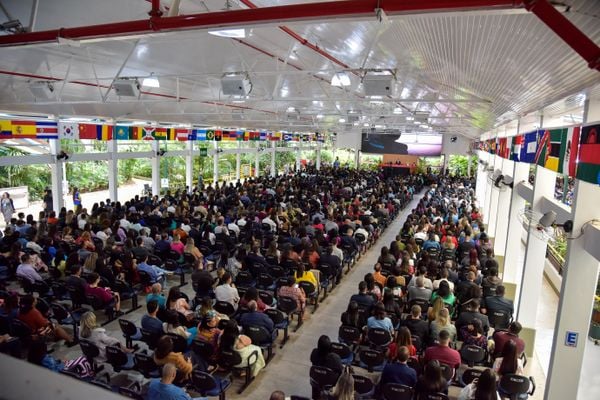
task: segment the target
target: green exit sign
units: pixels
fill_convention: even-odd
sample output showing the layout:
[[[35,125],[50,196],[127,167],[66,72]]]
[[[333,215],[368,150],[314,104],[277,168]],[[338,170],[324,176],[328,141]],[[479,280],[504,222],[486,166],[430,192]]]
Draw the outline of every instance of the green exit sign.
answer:
[[[201,148],[199,149],[200,153],[199,151],[200,156],[207,156],[208,154],[208,149],[206,148]]]

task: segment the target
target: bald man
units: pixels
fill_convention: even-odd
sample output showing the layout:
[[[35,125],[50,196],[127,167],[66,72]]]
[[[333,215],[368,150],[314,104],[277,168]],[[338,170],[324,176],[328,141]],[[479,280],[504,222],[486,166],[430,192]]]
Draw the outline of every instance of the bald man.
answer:
[[[168,363],[163,366],[162,377],[161,379],[156,378],[151,380],[148,391],[147,400],[192,400],[191,396],[188,394],[181,388],[173,384],[176,376],[177,369],[175,365],[171,363]],[[194,400],[206,400],[204,396],[199,398],[195,398]]]

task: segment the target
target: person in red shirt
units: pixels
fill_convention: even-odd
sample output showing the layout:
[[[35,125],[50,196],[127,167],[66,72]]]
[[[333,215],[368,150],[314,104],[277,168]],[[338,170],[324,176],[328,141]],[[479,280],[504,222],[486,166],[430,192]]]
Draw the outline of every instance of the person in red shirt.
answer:
[[[20,307],[18,315],[18,319],[27,325],[32,331],[35,334],[46,337],[56,341],[61,340],[65,340],[70,345],[73,341],[73,336],[69,335],[60,325],[56,325],[52,323],[42,315],[42,313],[36,308],[37,300],[33,295],[26,295],[21,298],[20,303]]]
[[[492,338],[494,343],[493,349],[490,347],[490,352],[495,356],[500,356],[502,353],[505,344],[510,340],[514,340],[517,347],[517,352],[519,356],[524,352],[525,348],[525,342],[518,335],[522,328],[521,324],[516,320],[509,325],[508,330],[499,330],[495,331]]]
[[[450,335],[447,330],[441,330],[438,337],[438,344],[427,348],[424,357],[424,362],[427,363],[432,360],[436,360],[451,367],[451,368],[456,369],[460,366],[461,362],[460,352],[449,347]]]
[[[106,307],[110,306],[114,306],[117,315],[121,315],[120,308],[120,300],[119,293],[113,292],[108,288],[103,288],[98,286],[100,280],[100,276],[96,273],[90,273],[87,279],[88,283],[85,290],[86,295],[91,295],[95,297],[99,298]]]

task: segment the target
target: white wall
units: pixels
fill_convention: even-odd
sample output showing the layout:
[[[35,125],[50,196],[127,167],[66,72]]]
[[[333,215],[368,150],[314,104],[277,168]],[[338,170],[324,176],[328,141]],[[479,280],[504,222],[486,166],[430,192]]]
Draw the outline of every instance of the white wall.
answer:
[[[337,149],[344,148],[360,149],[361,143],[361,139],[362,135],[360,129],[355,129],[348,131],[337,131],[337,139],[333,147]]]
[[[442,153],[449,155],[466,155],[469,149],[470,140],[460,135],[444,134],[442,144]],[[455,135],[457,138],[456,142],[451,142],[451,138]]]

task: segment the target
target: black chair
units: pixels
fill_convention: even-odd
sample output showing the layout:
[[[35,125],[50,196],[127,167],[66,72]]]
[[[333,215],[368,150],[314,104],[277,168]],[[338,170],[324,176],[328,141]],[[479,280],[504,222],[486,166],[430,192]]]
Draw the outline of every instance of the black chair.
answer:
[[[487,359],[487,351],[479,346],[471,345],[463,345],[460,350],[461,359],[462,363],[467,364],[471,369],[476,364],[480,364]]]
[[[507,329],[511,321],[511,317],[509,313],[505,311],[499,310],[495,310],[488,313],[488,317],[490,326],[496,330]]]
[[[272,294],[266,291],[260,290],[258,293],[260,300],[262,300],[264,304],[270,307],[274,305],[275,303],[274,298]]]
[[[111,286],[114,291],[119,293],[121,301],[121,306],[125,300],[131,300],[132,304],[131,308],[124,313],[130,313],[142,307],[138,303],[138,293],[127,283],[123,281],[119,280],[115,280],[115,283]]]
[[[61,325],[70,325],[72,328],[74,337],[74,341],[77,343],[79,339],[78,335],[79,331],[78,327],[81,317],[86,310],[84,309],[79,309],[70,311],[65,307],[58,303],[51,303],[50,305],[52,312],[53,318]]]
[[[133,340],[141,340],[141,335],[138,329],[134,323],[128,320],[123,319],[119,319],[118,321],[122,332],[126,340],[126,347],[132,349],[133,347]]]
[[[248,271],[242,270],[243,271],[239,271],[236,277],[235,282],[236,287],[254,287],[256,283],[255,282],[253,275]]]
[[[142,291],[146,291],[148,289],[147,288],[151,287],[154,282],[152,280],[151,276],[145,271],[139,270],[138,268],[138,273],[140,281],[139,285]]]
[[[286,296],[278,296],[278,302],[277,306],[279,310],[285,313],[291,321],[293,319],[293,315],[298,315],[298,322],[296,326],[294,331],[298,330],[302,324],[302,315],[301,311],[298,307],[296,300],[294,298]]]
[[[234,306],[230,303],[223,301],[218,301],[213,305],[214,310],[218,312],[219,313],[224,314],[231,318],[236,312]]]
[[[526,394],[530,396],[534,394],[536,387],[534,377],[527,377],[515,374],[506,374],[502,376],[498,385],[499,391],[502,398],[508,398],[512,400],[516,400],[520,398],[519,396]]]
[[[84,291],[79,287],[71,285],[66,285],[66,289],[69,295],[72,305],[73,309],[81,308],[82,305],[87,304],[87,300]]]
[[[381,328],[370,328],[367,333],[367,338],[370,344],[376,348],[380,348],[381,349],[387,347],[392,341],[392,337],[389,331]]]
[[[274,279],[269,273],[264,272],[260,272],[257,276],[257,281],[256,286],[258,289],[274,291],[276,288],[275,280]]]
[[[157,378],[161,376],[160,370],[158,366],[155,362],[152,356],[144,353],[134,353],[134,362],[135,370],[142,374],[146,379]]]
[[[264,313],[273,321],[275,329],[279,331],[283,331],[284,335],[283,339],[280,345],[280,348],[283,348],[289,337],[288,333],[289,323],[290,321],[288,316],[284,313],[277,309],[272,308],[264,310]]]
[[[360,329],[356,327],[347,325],[341,325],[338,331],[338,340],[346,345],[351,346],[354,350],[360,343],[361,335],[362,333]]]
[[[269,269],[269,274],[275,279],[277,279],[285,276],[286,275],[286,271],[281,267],[277,265],[273,266],[272,265]]]
[[[428,301],[427,300],[419,299],[412,299],[407,303],[407,307],[406,312],[410,312],[410,309],[415,305],[419,305],[421,308],[423,314],[426,314],[428,310],[430,305]]]
[[[337,382],[339,374],[330,369],[326,367],[312,365],[310,369],[310,383],[313,390],[313,398],[322,398],[322,393],[330,390]]]
[[[192,389],[203,396],[214,397],[218,396],[220,400],[225,400],[226,396],[226,390],[230,387],[231,383],[229,379],[222,379],[204,372],[197,370],[192,371],[191,383]]]
[[[323,296],[321,300],[322,301],[327,297],[329,285],[332,291],[336,285],[335,283],[336,279],[334,271],[332,266],[324,263],[319,265],[318,269],[320,272],[320,286],[324,292]]]
[[[368,377],[361,375],[353,374],[354,382],[354,390],[357,395],[358,400],[365,399],[369,399],[373,398],[373,395],[375,390],[375,386],[372,380]]]
[[[93,343],[88,340],[84,339],[80,339],[79,344],[83,354],[91,366],[93,370],[96,374],[104,369],[104,365],[98,365],[95,359],[99,356],[100,352],[99,348]]]
[[[145,399],[142,393],[138,390],[128,387],[119,387],[118,389],[118,393],[123,396],[131,399],[138,400],[145,400]],[[138,385],[137,381],[134,385]]]
[[[134,370],[134,359],[133,354],[124,352],[119,346],[106,346],[106,355],[107,361],[112,367],[115,372]]]
[[[274,341],[273,337],[264,327],[254,326],[246,326],[243,333],[251,339],[252,343],[260,347],[263,351],[266,350],[267,352],[267,357],[265,361],[267,365],[273,357],[273,347]]]
[[[248,386],[252,382],[253,378],[251,372],[251,366],[255,363],[258,358],[258,350],[257,350],[250,354],[245,365],[240,365],[242,362],[241,356],[236,351],[225,349],[221,349],[219,354],[218,361],[218,365],[229,370],[236,370],[241,371],[245,373],[245,379],[244,383],[240,389],[238,390],[238,394],[241,394]]]
[[[142,328],[140,328],[141,337],[141,341],[142,341],[148,345],[149,349],[153,350],[156,346],[161,336],[161,334],[148,331]]]
[[[317,310],[319,303],[318,299],[319,295],[319,292],[317,287],[310,282],[305,281],[301,281],[298,283],[299,287],[303,289],[306,296],[307,300],[313,300],[314,304],[313,313]]]
[[[442,393],[427,393],[429,394],[424,394],[419,397],[420,400],[449,400],[449,398],[446,394]]]
[[[463,373],[460,379],[461,386],[465,386],[471,383],[475,379],[479,377],[482,373],[483,371],[479,369],[471,368],[467,368]]]
[[[154,265],[159,266],[159,267],[163,265],[163,261],[159,256],[152,254],[151,253],[148,257],[147,263],[150,265]]]
[[[414,389],[408,386],[394,383],[387,383],[383,388],[383,396],[384,400],[412,400],[414,392]]]
[[[215,366],[216,362],[213,361],[215,352],[215,349],[213,345],[198,338],[195,338],[191,345],[191,350],[209,366]]]
[[[370,372],[376,371],[378,372],[382,371],[385,365],[385,352],[372,349],[365,349],[360,352],[360,364],[361,368],[365,368]]]
[[[173,352],[178,352],[185,353],[187,350],[187,340],[182,336],[175,334],[171,333],[167,333],[167,334],[171,339],[173,343]]]
[[[175,275],[179,275],[180,279],[180,283],[179,286],[181,287],[187,285],[187,283],[185,280],[185,270],[182,265],[180,265],[177,261],[170,258],[168,258],[167,260],[166,258],[164,265],[164,269],[171,272]]]
[[[351,365],[354,360],[354,354],[351,348],[347,345],[343,343],[333,342],[331,344],[331,351],[339,355],[341,360],[344,365]]]
[[[33,333],[30,327],[26,324],[20,320],[15,317],[9,324],[9,330],[10,336],[19,338],[20,340],[25,342],[29,342]]]

